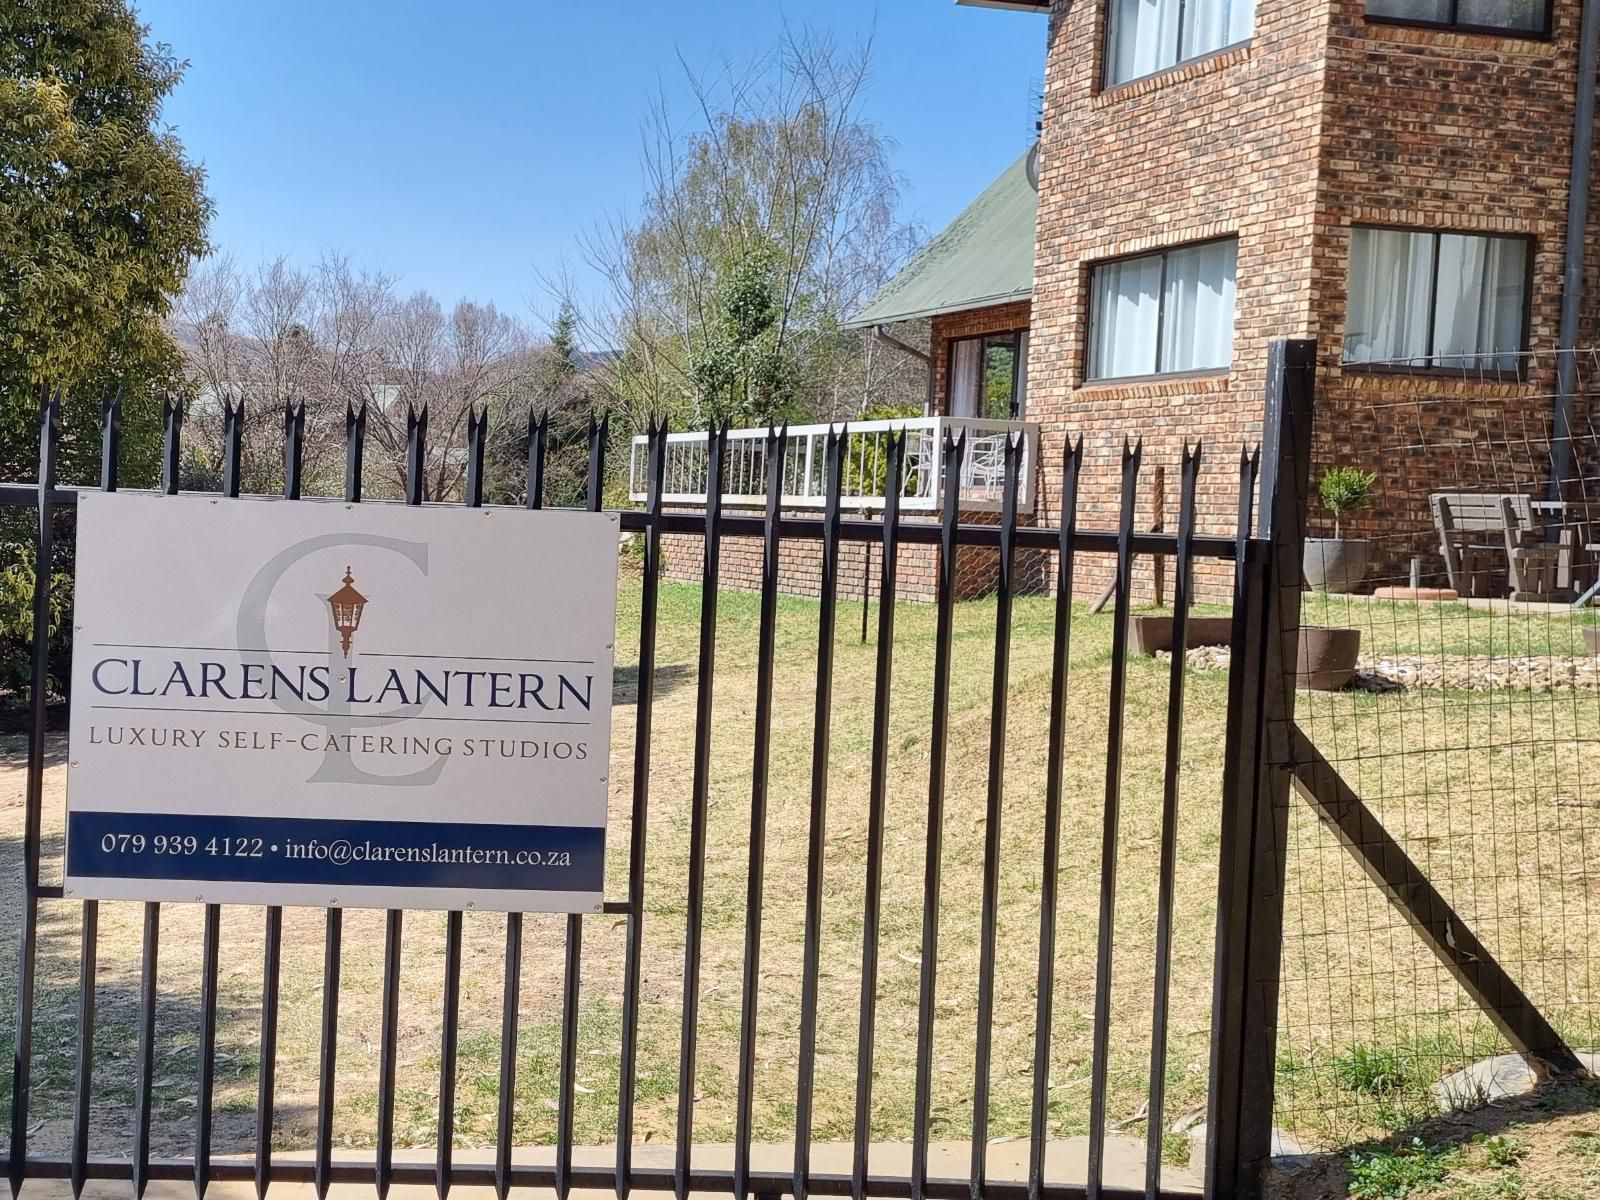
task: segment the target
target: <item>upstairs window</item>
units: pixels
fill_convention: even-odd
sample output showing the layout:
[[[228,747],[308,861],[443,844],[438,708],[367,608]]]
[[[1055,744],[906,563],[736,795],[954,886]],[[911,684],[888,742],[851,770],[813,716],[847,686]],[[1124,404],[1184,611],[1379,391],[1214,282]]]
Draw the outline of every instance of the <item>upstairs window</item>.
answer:
[[[1367,0],[1366,14],[1369,19],[1389,23],[1526,35],[1543,35],[1549,32],[1550,0]]]
[[[1519,352],[1525,349],[1530,256],[1528,240],[1522,238],[1358,228],[1351,231],[1348,304],[1343,358],[1348,363],[1516,372]]]
[[[1247,40],[1251,36],[1255,0],[1109,0],[1107,77],[1109,87],[1146,76]]]
[[[949,396],[949,416],[1000,420],[1022,419],[1026,404],[1028,332],[1024,330],[955,340],[950,343]]]
[[[1231,364],[1237,240],[1225,239],[1097,265],[1092,274],[1088,377],[1093,380],[1177,373],[1226,370]]]

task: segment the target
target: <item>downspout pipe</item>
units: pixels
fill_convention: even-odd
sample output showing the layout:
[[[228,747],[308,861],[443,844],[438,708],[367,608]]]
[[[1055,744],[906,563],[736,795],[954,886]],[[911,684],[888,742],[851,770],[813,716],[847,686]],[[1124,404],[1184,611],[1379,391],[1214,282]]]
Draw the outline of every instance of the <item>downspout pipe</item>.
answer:
[[[1557,392],[1552,429],[1552,474],[1548,492],[1550,500],[1561,500],[1563,482],[1571,472],[1573,456],[1572,434],[1575,400],[1578,386],[1576,357],[1582,304],[1584,258],[1588,220],[1597,78],[1597,50],[1600,46],[1600,0],[1584,0],[1582,9],[1571,171],[1557,353]]]

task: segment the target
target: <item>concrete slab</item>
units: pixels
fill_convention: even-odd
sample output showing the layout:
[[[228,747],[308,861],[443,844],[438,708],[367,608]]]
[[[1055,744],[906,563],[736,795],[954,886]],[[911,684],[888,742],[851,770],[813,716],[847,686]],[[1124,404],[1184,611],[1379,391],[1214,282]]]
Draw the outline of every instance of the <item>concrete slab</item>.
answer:
[[[1414,603],[1420,605],[1427,605],[1458,602],[1459,594],[1454,589],[1430,587],[1386,586],[1377,588],[1373,592],[1374,599]]]
[[[1108,1136],[1105,1143],[1105,1183],[1118,1188],[1144,1188],[1144,1139]],[[1087,1168],[1087,1137],[1075,1137],[1051,1142],[1046,1149],[1046,1178],[1053,1184],[1084,1182]],[[988,1176],[995,1181],[1026,1181],[1029,1142],[1020,1140],[991,1142],[987,1155]],[[930,1177],[945,1179],[966,1179],[971,1166],[968,1142],[938,1142],[930,1145]],[[906,1175],[911,1163],[911,1145],[907,1142],[873,1144],[868,1158],[873,1175]],[[849,1143],[818,1143],[812,1147],[812,1171],[818,1174],[849,1175],[853,1148]],[[760,1144],[752,1147],[752,1168],[758,1171],[791,1172],[794,1152],[791,1144]],[[732,1170],[732,1144],[696,1145],[693,1162],[695,1169]],[[671,1144],[645,1144],[634,1147],[634,1164],[645,1169],[671,1169],[675,1157]],[[69,1200],[71,1193],[67,1180],[30,1180],[22,1190],[23,1200]],[[1200,1176],[1183,1167],[1163,1166],[1163,1188],[1181,1194],[1201,1195]],[[89,1181],[84,1190],[84,1200],[130,1200],[127,1181]],[[147,1200],[193,1200],[193,1187],[187,1182],[156,1181],[146,1191]],[[211,1183],[207,1200],[255,1200],[254,1185],[244,1182]],[[574,1148],[575,1166],[611,1166],[616,1158],[614,1146]],[[315,1200],[315,1190],[310,1183],[273,1183],[269,1196],[283,1200]],[[340,1184],[329,1188],[329,1200],[365,1200],[375,1194],[371,1185]],[[515,1164],[553,1165],[553,1150],[547,1146],[514,1150]],[[393,1200],[431,1200],[436,1195],[431,1187],[398,1184],[389,1191]],[[493,1188],[452,1186],[451,1200],[494,1200]],[[396,1163],[433,1163],[432,1150],[396,1150]],[[456,1163],[475,1166],[493,1162],[485,1150],[457,1150]],[[370,1162],[370,1151],[336,1151],[335,1163]],[[307,1162],[312,1157],[308,1151],[275,1153],[275,1162]],[[555,1192],[545,1189],[519,1189],[515,1195],[551,1199]],[[641,1200],[671,1200],[670,1192],[634,1191]],[[574,1195],[596,1197],[611,1193],[574,1191]]]
[[[1537,1086],[1537,1077],[1524,1058],[1516,1054],[1502,1054],[1478,1061],[1439,1080],[1433,1087],[1434,1094],[1442,1110],[1449,1111],[1474,1107],[1481,1104],[1527,1094]],[[1576,1055],[1592,1074],[1600,1071],[1600,1053],[1589,1051],[1575,1051]]]

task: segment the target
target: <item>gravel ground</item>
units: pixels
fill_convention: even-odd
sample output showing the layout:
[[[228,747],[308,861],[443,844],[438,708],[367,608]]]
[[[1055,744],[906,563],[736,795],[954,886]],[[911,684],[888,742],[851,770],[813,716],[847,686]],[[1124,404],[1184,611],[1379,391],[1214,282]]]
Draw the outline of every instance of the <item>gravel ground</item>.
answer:
[[[1515,657],[1489,657],[1445,655],[1361,655],[1352,689],[1382,692],[1417,689],[1448,689],[1478,691],[1503,690],[1540,693],[1571,691],[1600,692],[1600,658],[1592,656],[1546,655]],[[1191,669],[1206,671],[1226,671],[1231,654],[1227,647],[1196,647],[1187,652]]]

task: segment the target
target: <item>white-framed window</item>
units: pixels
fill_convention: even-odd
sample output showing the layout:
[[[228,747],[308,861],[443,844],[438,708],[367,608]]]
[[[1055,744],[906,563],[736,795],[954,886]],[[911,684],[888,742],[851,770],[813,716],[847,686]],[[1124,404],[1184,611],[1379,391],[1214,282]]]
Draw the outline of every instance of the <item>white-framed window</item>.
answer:
[[[1351,230],[1347,309],[1343,356],[1346,363],[1516,371],[1519,353],[1525,349],[1531,243],[1525,238],[1357,227]]]
[[[1107,81],[1109,87],[1151,74],[1247,40],[1252,34],[1255,0],[1108,0]]]
[[[1175,373],[1226,370],[1231,364],[1233,334],[1237,238],[1228,238],[1100,264],[1093,269],[1091,279],[1088,377],[1092,380]]]
[[[948,414],[955,417],[980,417],[997,420],[1022,419],[1026,408],[1028,330],[1019,330],[951,340],[950,346]]]
[[[1550,0],[1366,0],[1366,14],[1369,19],[1387,23],[1542,36],[1550,30]]]

